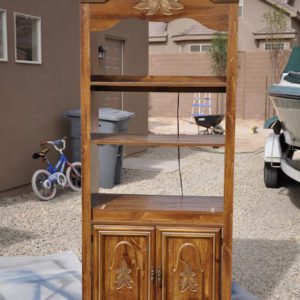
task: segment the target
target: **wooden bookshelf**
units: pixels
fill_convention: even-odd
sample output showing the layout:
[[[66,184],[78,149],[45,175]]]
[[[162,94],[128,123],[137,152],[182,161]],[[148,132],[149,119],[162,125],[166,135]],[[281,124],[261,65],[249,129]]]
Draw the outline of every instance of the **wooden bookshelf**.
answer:
[[[181,92],[201,92],[224,93],[226,92],[226,77],[208,76],[107,76],[95,75],[91,77],[91,90],[96,91],[109,91],[154,92],[178,92],[179,87]]]
[[[190,147],[194,146],[201,147],[225,147],[225,136],[216,134],[212,135],[174,135],[156,134],[140,135],[118,134],[110,134],[92,133],[91,136],[92,143],[98,145],[115,145],[136,146],[159,147],[175,147],[173,146]]]
[[[81,0],[81,103],[82,145],[82,234],[83,300],[104,300],[111,299],[134,300],[170,300],[205,299],[212,300],[231,300],[232,269],[233,183],[234,167],[236,92],[237,58],[238,0],[175,0],[177,9],[171,9],[161,6],[156,12],[149,10],[153,0],[149,0],[149,7],[145,0],[142,4],[143,9],[138,9],[136,5],[141,4],[141,0]],[[137,18],[149,21],[170,22],[179,18],[191,18],[207,27],[217,31],[228,32],[227,71],[226,77],[209,76],[108,76],[91,74],[91,33],[112,28],[125,18]],[[98,145],[106,144],[135,146],[140,145],[162,147],[176,146],[225,147],[224,196],[220,197],[100,194],[93,186],[95,171],[98,167]],[[92,133],[98,130],[98,110],[91,98],[91,94],[100,91],[146,92],[170,92],[177,93],[207,92],[226,93],[226,136],[144,135],[115,134],[111,135]],[[182,285],[183,280],[192,280],[191,289],[187,289]],[[120,274],[126,275],[126,281],[120,282]],[[211,172],[218,172],[212,164]],[[190,275],[182,278],[185,273]]]
[[[109,210],[118,211],[118,213],[123,210],[134,211],[171,211],[190,212],[190,211],[215,213],[223,212],[223,204],[224,200],[223,197],[203,196],[177,196],[155,195],[142,195],[110,194],[105,194],[93,194],[92,197],[93,215],[95,215],[97,211]]]
[[[174,222],[174,218],[182,224],[190,225],[192,224],[197,225],[200,217],[202,225],[208,225],[222,223],[224,207],[224,201],[223,197],[199,196],[182,196],[148,195],[104,194],[92,194],[92,222],[98,224],[100,219],[107,224],[124,223],[136,225],[137,223],[144,224],[153,224],[153,219],[162,224],[169,224]]]

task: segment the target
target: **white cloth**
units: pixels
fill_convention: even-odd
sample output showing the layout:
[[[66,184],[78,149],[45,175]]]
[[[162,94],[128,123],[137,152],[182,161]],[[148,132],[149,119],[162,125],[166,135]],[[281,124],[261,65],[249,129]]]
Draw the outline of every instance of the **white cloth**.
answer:
[[[0,257],[0,300],[75,300],[82,300],[81,268],[81,264],[73,252],[66,252],[61,254],[57,254],[40,257]]]
[[[81,264],[73,252],[66,252],[61,254],[56,254],[40,257],[0,257],[0,300],[82,300],[81,268]],[[235,283],[232,284],[232,300],[258,300]]]

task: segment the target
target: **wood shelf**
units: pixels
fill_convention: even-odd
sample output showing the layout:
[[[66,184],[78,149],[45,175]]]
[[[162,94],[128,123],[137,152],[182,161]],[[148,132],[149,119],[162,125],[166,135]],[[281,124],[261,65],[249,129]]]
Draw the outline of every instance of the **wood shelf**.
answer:
[[[96,91],[120,91],[143,92],[189,92],[191,93],[196,92],[226,93],[226,77],[212,76],[115,76],[95,75],[91,75],[91,90]]]
[[[114,134],[91,133],[92,144],[101,145],[108,145],[106,144],[115,145],[140,146],[157,147],[155,146],[165,147],[169,147],[180,146],[185,147],[198,146],[225,147],[225,136],[221,135],[180,135],[179,137],[175,135],[153,134],[143,135]]]
[[[137,195],[115,194],[92,194],[92,205],[93,215],[96,216],[97,212],[116,211],[160,211],[181,212],[179,213],[189,212],[223,213],[223,197],[218,197],[208,196],[204,197],[196,196],[182,196],[148,195]]]

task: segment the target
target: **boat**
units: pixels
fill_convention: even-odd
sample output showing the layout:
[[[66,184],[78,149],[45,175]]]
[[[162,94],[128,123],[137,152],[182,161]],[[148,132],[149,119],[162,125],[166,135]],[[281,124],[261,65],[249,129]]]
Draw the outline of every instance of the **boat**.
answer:
[[[280,82],[269,87],[269,95],[278,117],[278,119],[274,118],[274,122],[272,123],[273,133],[268,137],[265,148],[265,167],[264,171],[265,185],[270,188],[276,188],[280,186],[281,175],[282,171],[287,175],[300,183],[300,161],[295,160],[293,159],[294,153],[300,149],[300,47],[294,47],[287,64],[282,74]]]

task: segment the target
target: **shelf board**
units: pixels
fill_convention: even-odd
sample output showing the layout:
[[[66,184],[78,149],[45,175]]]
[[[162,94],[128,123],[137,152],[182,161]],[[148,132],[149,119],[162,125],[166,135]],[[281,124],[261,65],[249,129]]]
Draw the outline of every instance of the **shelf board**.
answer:
[[[153,134],[143,135],[115,134],[110,134],[92,133],[91,135],[92,143],[99,145],[116,145],[139,146],[144,146],[153,147],[157,146],[166,147],[182,146],[183,147],[200,146],[223,147],[225,144],[225,136],[221,135],[180,135],[179,137],[175,135]]]
[[[109,211],[140,211],[147,212],[151,211],[172,212],[194,212],[217,213],[223,213],[223,197],[216,197],[208,196],[204,197],[196,196],[182,196],[148,195],[137,195],[115,194],[92,194],[92,205],[93,215],[97,216],[97,213],[101,213]]]
[[[91,90],[98,91],[117,91],[148,92],[205,92],[226,93],[226,77],[216,76],[118,76],[96,75],[91,75]]]

